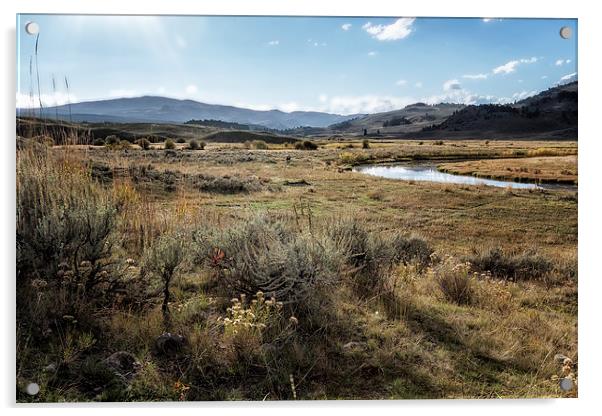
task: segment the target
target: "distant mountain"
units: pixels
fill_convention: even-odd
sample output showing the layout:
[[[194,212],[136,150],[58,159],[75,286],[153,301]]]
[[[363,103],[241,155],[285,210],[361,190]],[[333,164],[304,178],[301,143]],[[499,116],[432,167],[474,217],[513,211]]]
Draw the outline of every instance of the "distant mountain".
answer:
[[[279,110],[259,111],[231,106],[208,104],[190,100],[182,100],[153,96],[144,96],[132,98],[124,98],[76,103],[69,105],[45,108],[42,115],[46,117],[54,118],[57,114],[60,119],[66,120],[96,122],[119,122],[123,123],[140,122],[165,123],[183,123],[190,120],[217,120],[252,125],[259,125],[274,129],[288,129],[302,126],[323,127],[355,117],[355,115],[345,116],[327,113],[308,111],[297,111],[288,113]],[[32,111],[28,109],[17,109],[17,116],[28,116]]]
[[[378,132],[384,135],[396,135],[402,133],[406,133],[417,132],[430,125],[443,122],[455,112],[465,107],[463,104],[455,104],[443,103],[434,105],[430,105],[422,103],[415,103],[398,110],[386,112],[365,115],[356,117],[328,126],[328,130],[333,133],[340,133],[363,134],[363,130],[366,129],[369,136]]]
[[[554,87],[536,95],[509,105],[499,105],[489,104],[468,106],[456,112],[440,123],[424,128],[418,137],[444,137],[505,138],[543,138],[576,139],[578,134],[578,82],[573,82],[568,84]]]

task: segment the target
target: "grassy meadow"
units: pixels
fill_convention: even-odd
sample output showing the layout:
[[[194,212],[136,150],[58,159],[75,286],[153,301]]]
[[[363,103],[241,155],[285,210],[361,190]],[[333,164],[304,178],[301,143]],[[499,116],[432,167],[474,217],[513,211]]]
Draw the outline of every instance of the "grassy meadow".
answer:
[[[577,188],[528,190],[381,179],[350,170],[355,164],[433,161],[444,171],[514,180],[577,183],[577,142],[467,140],[439,141],[322,139],[294,144],[256,141],[242,143],[206,142],[124,143],[55,146],[26,139],[17,149],[17,401],[144,401],[576,397],[577,389],[563,393],[558,378],[577,378]],[[23,389],[33,381],[42,388],[37,396],[28,396]]]

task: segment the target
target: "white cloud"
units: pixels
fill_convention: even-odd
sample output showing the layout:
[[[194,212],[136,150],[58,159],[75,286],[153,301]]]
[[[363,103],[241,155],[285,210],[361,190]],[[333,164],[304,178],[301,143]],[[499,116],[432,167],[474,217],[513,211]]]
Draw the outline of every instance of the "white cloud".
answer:
[[[507,74],[515,72],[517,67],[521,64],[530,64],[534,63],[538,61],[538,57],[532,57],[530,58],[525,58],[518,60],[513,60],[506,63],[493,69],[493,74],[501,74],[499,73]]]
[[[401,80],[396,81],[396,85],[399,86],[405,86],[407,83],[407,81],[403,79],[399,79]]]
[[[185,87],[185,91],[187,95],[192,95],[197,93],[198,92],[198,88],[197,86],[193,84],[190,84]]]
[[[542,77],[541,75],[541,79],[546,79],[549,77],[547,75],[543,75]]]
[[[417,88],[421,88],[423,87],[423,83],[419,81],[415,83],[415,87]]]
[[[270,46],[275,46],[279,45],[279,40],[272,40],[267,43],[269,47]]]
[[[361,27],[374,38],[383,41],[389,41],[403,39],[410,35],[412,31],[412,26],[416,18],[401,18],[389,25],[374,25],[370,22],[368,22]]]
[[[329,97],[325,94],[320,94],[318,98],[319,98],[319,101],[323,103],[327,102],[328,98]]]
[[[488,77],[488,75],[486,74],[481,73],[477,74],[468,74],[462,75],[462,78],[477,80],[478,79],[487,79]]]
[[[510,73],[515,72],[516,68],[519,64],[520,62],[516,60],[512,60],[514,61],[510,61],[503,65],[497,67],[493,69],[493,74],[498,74],[502,73],[506,74]]]
[[[458,80],[456,79],[446,81],[443,85],[443,90],[446,91],[457,90],[461,90],[462,88]]]
[[[166,88],[162,86],[161,86],[157,88],[157,93],[161,95],[165,94],[166,90]]]
[[[368,56],[375,56],[379,53],[375,51],[370,51],[369,53],[368,51]]]
[[[16,108],[39,108],[39,102],[42,101],[42,107],[49,107],[77,102],[77,97],[72,94],[68,95],[62,92],[56,92],[52,94],[42,94],[38,99],[38,95],[36,93],[33,97],[27,94],[17,93],[16,96]]]
[[[297,111],[301,109],[298,103],[294,102],[287,102],[289,103],[284,103],[277,106],[277,110],[278,109],[285,112],[290,112]]]
[[[402,108],[418,100],[410,97],[378,96],[376,95],[365,95],[363,96],[339,96],[331,97],[327,104],[319,109],[323,111],[340,114],[371,113],[389,111]]]
[[[560,66],[571,63],[571,60],[569,59],[559,59],[555,61],[555,65],[558,66]]]
[[[341,26],[342,30],[347,31],[352,27],[352,24],[348,23],[346,23]]]
[[[568,74],[561,77],[559,83],[566,83],[574,81],[577,79],[577,72],[573,72],[573,73]]]

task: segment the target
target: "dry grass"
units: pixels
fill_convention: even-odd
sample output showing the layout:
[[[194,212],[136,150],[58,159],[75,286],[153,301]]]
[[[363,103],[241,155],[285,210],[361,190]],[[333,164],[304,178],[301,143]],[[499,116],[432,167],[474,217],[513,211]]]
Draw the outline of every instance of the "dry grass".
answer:
[[[175,148],[175,157],[161,150],[116,150],[81,146],[68,148],[74,166],[84,170],[92,163],[106,164],[114,174],[113,181],[93,184],[94,190],[120,207],[112,234],[117,244],[111,247],[109,275],[119,277],[117,291],[103,291],[102,302],[88,302],[72,316],[52,315],[70,305],[67,294],[37,280],[27,272],[18,284],[17,384],[19,401],[96,400],[180,400],[388,398],[564,397],[577,395],[560,391],[553,377],[561,372],[553,356],[563,353],[577,363],[576,294],[577,204],[572,192],[512,190],[386,180],[338,170],[342,143],[325,141],[312,153],[292,149],[248,150],[239,145],[210,143],[203,152]],[[328,278],[337,281],[311,300],[318,317],[301,315],[294,304],[253,305],[256,295],[248,292],[243,300],[235,287],[225,291],[218,277],[247,276],[245,269],[267,278],[285,265],[289,274],[309,265],[305,258],[346,253],[325,246],[333,218],[352,217],[367,234],[368,245],[356,244],[345,262],[328,270]],[[158,236],[185,230],[181,242],[190,249],[185,264],[169,282],[170,331],[186,338],[186,348],[171,358],[155,352],[154,342],[164,329],[159,277],[141,273],[142,256],[162,240]],[[513,142],[446,142],[442,145],[415,142],[385,143],[371,141],[369,149],[360,149],[361,142],[347,152],[364,152],[372,160],[487,154],[496,157],[543,147],[576,147],[571,143]],[[177,186],[174,192],[143,186],[127,176],[131,167],[152,164],[159,173],[169,169],[177,174],[269,178],[270,183],[282,186],[280,192],[219,193],[199,191],[187,186]],[[461,260],[476,248],[499,245],[508,253],[534,250],[554,264],[555,279],[510,281],[501,276],[465,271]],[[142,366],[127,388],[121,388],[99,363],[118,349],[132,353]],[[282,226],[273,226],[261,237],[263,250],[252,251],[251,236],[240,231],[259,213]],[[369,250],[380,280],[368,293],[358,293],[356,283],[364,263],[358,260],[365,251]],[[35,399],[20,392],[29,380],[38,380],[43,390]],[[415,233],[421,235],[436,251],[432,257],[421,239],[395,238]],[[392,248],[417,251],[416,257],[389,256]],[[332,251],[312,249],[318,243]],[[32,322],[40,321],[40,329],[33,330]],[[61,147],[50,150],[61,156]]]
[[[545,183],[555,183],[576,184],[578,179],[577,160],[577,156],[553,156],[549,157],[539,156],[542,153],[548,154],[551,152],[543,152],[539,150],[529,151],[529,157],[534,153],[533,157],[514,159],[499,159],[462,162],[445,163],[439,165],[439,169],[446,172],[457,174],[478,176],[496,179],[520,181],[535,181]]]

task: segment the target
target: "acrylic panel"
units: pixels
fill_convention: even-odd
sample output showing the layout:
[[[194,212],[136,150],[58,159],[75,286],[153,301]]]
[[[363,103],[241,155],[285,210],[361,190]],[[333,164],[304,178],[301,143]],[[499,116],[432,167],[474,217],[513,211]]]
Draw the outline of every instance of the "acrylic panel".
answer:
[[[17,15],[16,158],[17,323],[16,378],[17,402],[170,401],[501,398],[577,397],[578,24],[576,19],[390,17]]]

